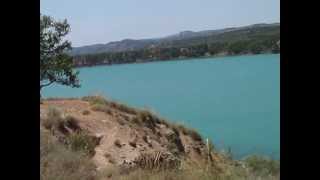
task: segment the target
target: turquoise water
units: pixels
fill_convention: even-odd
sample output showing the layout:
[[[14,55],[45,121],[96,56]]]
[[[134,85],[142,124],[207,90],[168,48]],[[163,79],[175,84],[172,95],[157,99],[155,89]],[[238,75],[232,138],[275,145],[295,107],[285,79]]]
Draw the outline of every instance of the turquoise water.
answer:
[[[280,158],[280,54],[260,55],[225,57],[201,59],[193,59],[185,61],[173,61],[137,64],[92,67],[88,68],[79,68],[82,87],[77,89],[55,85],[44,89],[43,97],[77,97],[96,94],[101,94],[124,103],[138,107],[146,107],[154,111],[167,119],[185,124],[199,130],[203,136],[211,138],[216,147],[221,150],[230,147],[235,157],[240,158],[253,153],[267,155],[276,158]]]

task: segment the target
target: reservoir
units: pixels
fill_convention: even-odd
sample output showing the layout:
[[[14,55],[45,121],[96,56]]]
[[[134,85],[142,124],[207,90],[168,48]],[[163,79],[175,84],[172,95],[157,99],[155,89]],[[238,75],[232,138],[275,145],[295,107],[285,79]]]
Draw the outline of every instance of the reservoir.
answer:
[[[222,150],[230,148],[235,158],[241,158],[253,154],[267,155],[277,159],[280,157],[280,54],[264,54],[262,55],[254,55],[208,58],[197,58],[185,60],[158,62],[139,64],[132,64],[79,68],[81,88],[73,88],[56,85],[44,88],[42,93],[43,97],[79,97],[99,94],[111,99],[136,107],[150,109],[160,116],[172,121],[181,123],[196,129],[205,137],[210,138],[217,149]]]

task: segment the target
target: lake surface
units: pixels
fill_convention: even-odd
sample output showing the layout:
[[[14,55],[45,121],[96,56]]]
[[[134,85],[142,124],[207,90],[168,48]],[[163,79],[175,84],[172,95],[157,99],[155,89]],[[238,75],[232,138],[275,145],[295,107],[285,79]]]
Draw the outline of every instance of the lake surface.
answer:
[[[217,148],[221,150],[230,147],[235,158],[241,158],[249,154],[258,154],[267,155],[277,159],[280,157],[280,54],[258,55],[194,59],[183,61],[174,61],[134,64],[80,68],[80,76],[82,87],[74,89],[57,85],[45,88],[43,92],[43,97],[79,97],[88,95],[101,94],[112,99],[137,107],[146,107],[154,111],[167,119],[185,124],[199,130],[202,135],[211,139]]]

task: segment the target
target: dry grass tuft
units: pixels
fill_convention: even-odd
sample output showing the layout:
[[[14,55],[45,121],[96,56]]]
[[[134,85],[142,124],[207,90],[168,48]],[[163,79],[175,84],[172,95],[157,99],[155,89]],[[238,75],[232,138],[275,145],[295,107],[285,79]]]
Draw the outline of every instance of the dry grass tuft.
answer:
[[[52,180],[56,179],[63,180],[96,180],[95,166],[91,160],[87,157],[82,155],[81,153],[72,151],[68,149],[57,141],[50,133],[44,132],[41,129],[40,134],[41,135],[40,142],[40,179],[47,180]]]
[[[115,109],[117,109],[126,113],[134,115],[137,114],[137,110],[134,108],[133,108],[121,103],[115,102],[109,101],[111,102],[107,102],[107,105]]]
[[[176,132],[180,133],[180,132],[184,134],[184,135],[188,135],[191,136],[192,139],[196,141],[203,141],[203,139],[201,135],[199,134],[197,130],[190,128],[189,128],[184,125],[176,123],[172,123],[168,125]]]
[[[105,105],[107,104],[107,99],[106,101],[105,97],[97,95],[98,96],[86,96],[81,98],[82,100],[87,101],[92,105],[98,104]]]
[[[61,113],[58,109],[51,107],[50,106],[48,110],[47,117],[41,120],[42,124],[46,129],[53,130],[57,129],[58,130],[62,132],[65,132],[65,128],[64,127],[65,123],[65,119],[63,118]]]
[[[67,138],[67,143],[71,150],[77,152],[82,152],[90,156],[94,155],[95,151],[95,146],[97,145],[93,137],[89,136],[86,132],[80,131],[75,133],[70,134]]]

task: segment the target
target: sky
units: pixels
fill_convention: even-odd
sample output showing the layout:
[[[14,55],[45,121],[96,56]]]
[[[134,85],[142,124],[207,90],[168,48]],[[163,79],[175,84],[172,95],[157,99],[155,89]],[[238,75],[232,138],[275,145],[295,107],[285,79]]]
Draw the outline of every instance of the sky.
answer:
[[[125,39],[133,39],[156,38],[174,34],[187,30],[195,31],[210,30],[261,23],[269,23],[280,22],[280,0],[40,0],[40,10],[42,14],[49,15],[58,20],[66,19],[71,27],[71,31],[67,37],[72,43],[73,47],[103,43],[104,44],[113,41],[117,41]]]

